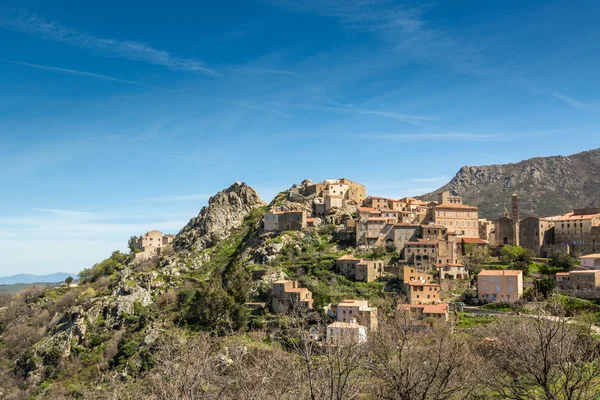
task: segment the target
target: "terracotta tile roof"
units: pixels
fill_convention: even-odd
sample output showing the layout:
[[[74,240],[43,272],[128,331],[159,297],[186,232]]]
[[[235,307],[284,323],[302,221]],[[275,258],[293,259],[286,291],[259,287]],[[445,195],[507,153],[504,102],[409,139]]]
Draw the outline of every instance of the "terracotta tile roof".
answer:
[[[562,216],[557,220],[559,221],[563,221],[584,220],[589,220],[594,218],[600,215],[599,213],[593,214],[574,214],[573,211]]]
[[[368,221],[386,221],[389,219],[385,217],[371,217],[366,220]]]
[[[307,218],[306,221],[308,223],[317,221],[316,220],[316,218]]]
[[[412,227],[418,227],[421,225],[416,224],[402,223],[395,223],[394,226]]]
[[[425,305],[423,309],[423,313],[426,314],[446,314],[448,311],[448,305],[446,304],[438,304],[436,305]]]
[[[361,260],[357,258],[356,258],[352,255],[351,254],[347,254],[347,255],[342,256],[336,259],[339,260]]]
[[[570,274],[577,274],[575,275],[584,274],[588,274],[592,273],[593,274],[600,273],[600,270],[573,270],[575,271],[571,271]]]
[[[556,273],[556,276],[569,276],[569,273],[567,272],[564,272],[560,273]]]
[[[581,256],[578,258],[583,259],[596,259],[600,258],[600,254],[590,254],[588,255]]]
[[[489,244],[489,242],[485,240],[479,238],[471,237],[465,237],[461,238],[462,241],[463,239],[466,244]]]
[[[479,274],[479,276],[517,276],[522,274],[522,271],[518,270],[482,270]]]

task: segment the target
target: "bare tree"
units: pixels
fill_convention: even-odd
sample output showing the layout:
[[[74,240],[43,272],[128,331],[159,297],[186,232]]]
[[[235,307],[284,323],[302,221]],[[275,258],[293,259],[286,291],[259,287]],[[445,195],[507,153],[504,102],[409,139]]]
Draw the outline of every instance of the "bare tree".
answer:
[[[450,324],[438,324],[434,327],[424,326],[415,326],[408,313],[397,313],[380,323],[380,329],[371,336],[366,357],[366,367],[370,373],[372,385],[371,390],[377,399],[427,400],[465,399],[477,388],[479,359],[471,352],[471,343],[464,338],[453,333]]]
[[[364,371],[362,367],[364,345],[352,340],[344,340],[339,344],[325,343],[326,327],[325,321],[319,320],[309,326],[305,317],[297,317],[283,334],[284,340],[290,347],[292,352],[299,357],[302,372],[301,377],[306,393],[303,397],[313,400],[328,399],[332,400],[353,399],[358,397],[366,382]]]
[[[600,376],[599,345],[594,327],[590,321],[583,320],[573,321],[564,317],[564,310],[561,306],[551,305],[538,306],[535,314],[525,318],[505,318],[487,329],[492,340],[486,352],[495,369],[489,383],[491,389],[504,398],[517,400],[536,398],[552,400],[563,399],[572,400],[595,399],[597,393]]]

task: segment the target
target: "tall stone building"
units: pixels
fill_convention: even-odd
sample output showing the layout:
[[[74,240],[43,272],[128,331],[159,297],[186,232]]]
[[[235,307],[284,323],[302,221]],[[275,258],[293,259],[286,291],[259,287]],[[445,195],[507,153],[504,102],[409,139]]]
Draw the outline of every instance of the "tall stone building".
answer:
[[[519,227],[520,215],[518,195],[516,193],[512,195],[511,201],[512,209],[511,216],[513,223],[513,233],[516,247],[520,245],[519,234]]]
[[[519,242],[521,246],[532,250],[537,257],[547,257],[547,246],[554,244],[554,221],[548,218],[528,217],[519,221]]]

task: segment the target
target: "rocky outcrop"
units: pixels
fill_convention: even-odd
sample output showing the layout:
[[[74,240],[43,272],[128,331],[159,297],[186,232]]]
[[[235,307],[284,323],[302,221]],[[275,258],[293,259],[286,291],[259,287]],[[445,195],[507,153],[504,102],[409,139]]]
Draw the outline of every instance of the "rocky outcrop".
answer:
[[[535,158],[511,164],[473,167],[464,166],[448,184],[437,190],[421,197],[433,201],[437,193],[448,190],[453,191],[464,197],[465,203],[478,206],[480,210],[480,216],[492,219],[500,217],[505,208],[510,209],[510,198],[513,193],[519,194],[522,217],[533,215],[538,216],[549,216],[564,213],[575,208],[592,207],[600,207],[600,148],[566,157],[560,156]]]
[[[266,205],[255,190],[244,183],[237,182],[227,189],[218,193],[209,199],[208,205],[202,209],[199,215],[191,220],[179,233],[174,241],[174,247],[176,251],[192,250],[199,251],[212,247],[219,241],[225,238],[235,229],[241,226],[245,216],[255,208]]]

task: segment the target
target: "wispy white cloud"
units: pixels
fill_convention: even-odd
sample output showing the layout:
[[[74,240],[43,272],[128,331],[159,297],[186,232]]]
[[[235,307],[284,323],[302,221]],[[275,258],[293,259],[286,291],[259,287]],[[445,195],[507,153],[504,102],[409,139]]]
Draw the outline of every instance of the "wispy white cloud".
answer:
[[[405,2],[364,0],[270,0],[272,4],[283,6],[288,9],[295,12],[307,12],[322,16],[336,19],[342,28],[349,30],[375,34],[385,42],[387,53],[390,50],[403,53],[412,57],[433,62],[443,63],[461,72],[478,72],[488,63],[484,58],[481,51],[464,40],[452,36],[449,32],[431,27],[424,14],[431,6],[430,4],[411,6]],[[373,49],[374,54],[378,51]]]
[[[177,159],[202,163],[206,164],[219,166],[226,167],[238,168],[242,169],[260,171],[265,172],[269,172],[268,170],[247,166],[231,164],[217,162],[201,159],[190,157],[152,152],[145,151],[134,149],[125,149],[125,151],[128,151],[143,154],[169,158]]]
[[[590,105],[582,102],[570,96],[558,92],[554,92],[550,94],[553,97],[563,101],[573,107],[578,108],[589,108],[592,106]]]
[[[137,86],[151,89],[165,91],[169,91],[166,89],[141,83],[134,81],[122,79],[100,74],[81,71],[72,69],[68,69],[41,65],[24,62],[20,61],[10,60],[3,60],[3,61],[18,65],[26,66],[32,68],[54,72],[87,77],[105,80]]]
[[[0,216],[0,222],[4,231],[14,240],[26,239],[47,239],[50,233],[53,239],[68,239],[95,240],[108,238],[124,238],[153,229],[160,229],[177,232],[188,221],[189,217],[170,218],[159,214],[148,215],[141,220],[129,217],[125,214],[103,213],[95,213],[80,211],[39,208],[30,213],[20,215]]]
[[[183,58],[177,57],[164,50],[157,49],[145,44],[128,40],[120,40],[104,38],[93,35],[70,28],[53,21],[49,21],[37,15],[24,10],[19,10],[7,8],[0,8],[0,27],[29,34],[45,40],[66,44],[100,54],[128,59],[166,67],[173,70],[198,72],[210,75],[217,75],[214,70],[205,66],[202,62],[193,58]]]
[[[346,106],[319,106],[308,105],[299,107],[328,111],[332,111],[360,115],[371,115],[411,122],[416,122],[433,120],[434,118],[425,116],[408,114],[404,113],[384,111],[365,108],[361,108]]]
[[[491,134],[455,133],[400,133],[396,134],[393,133],[389,134],[365,134],[359,135],[360,137],[378,140],[403,141],[428,140],[462,141],[468,140],[469,141],[488,141],[503,140],[506,138],[501,135]]]
[[[290,71],[281,69],[269,68],[258,67],[246,66],[236,68],[237,71],[250,73],[263,74],[273,74],[286,75],[292,77],[298,76],[299,74],[295,72]]]

